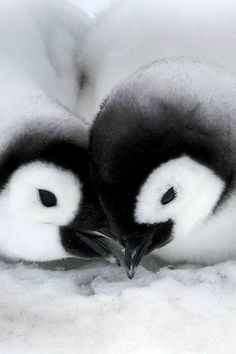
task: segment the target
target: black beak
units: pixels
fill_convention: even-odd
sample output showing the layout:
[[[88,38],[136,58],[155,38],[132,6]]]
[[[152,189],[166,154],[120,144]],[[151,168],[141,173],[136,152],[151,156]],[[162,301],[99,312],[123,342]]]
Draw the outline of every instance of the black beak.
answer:
[[[136,272],[138,266],[143,256],[144,256],[152,242],[152,237],[147,238],[149,239],[142,240],[142,242],[135,241],[131,243],[131,242],[127,241],[126,243],[125,252],[125,267],[127,275],[129,279],[133,278]]]
[[[106,257],[110,256],[110,252],[99,240],[97,236],[95,240],[94,236],[93,238],[85,233],[80,232],[76,232],[76,235],[80,242],[86,246],[87,246],[88,249],[92,256],[105,257]]]
[[[76,233],[77,244],[79,241],[81,250],[84,250],[84,254],[86,254],[88,258],[98,257],[102,257],[111,263],[115,264],[118,266],[122,265],[120,263],[119,257],[116,251],[118,243],[111,240],[110,235],[108,236],[104,234],[99,231],[91,231],[91,230],[86,232],[78,231]],[[115,242],[115,246],[114,245]]]

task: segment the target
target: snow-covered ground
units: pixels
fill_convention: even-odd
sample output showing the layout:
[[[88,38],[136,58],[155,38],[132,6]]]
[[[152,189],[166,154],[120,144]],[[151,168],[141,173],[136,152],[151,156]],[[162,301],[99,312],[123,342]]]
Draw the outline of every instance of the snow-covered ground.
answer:
[[[166,267],[159,268],[158,261],[152,255],[145,259],[145,267],[140,267],[134,280],[128,280],[123,269],[104,262],[81,262],[74,260],[41,265],[0,263],[0,354],[192,354],[235,354],[236,337],[236,262],[229,262],[209,267],[178,266],[174,269]],[[110,0],[70,0],[84,8],[91,13],[107,6]]]
[[[164,267],[159,271],[140,268],[135,279],[131,281],[127,279],[123,269],[107,264],[87,262],[76,269],[68,271],[39,269],[22,265],[12,265],[0,264],[0,354],[7,354],[118,354],[189,354],[193,353],[212,354],[235,354],[236,335],[236,262],[230,262],[211,267],[199,269],[188,266],[171,269]]]

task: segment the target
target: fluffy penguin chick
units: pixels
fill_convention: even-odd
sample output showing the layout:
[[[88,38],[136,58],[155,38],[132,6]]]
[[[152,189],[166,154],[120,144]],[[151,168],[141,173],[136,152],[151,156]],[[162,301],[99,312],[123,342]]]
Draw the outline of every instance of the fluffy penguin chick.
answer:
[[[90,61],[95,62],[95,69],[87,71],[90,76],[87,89],[94,93],[94,111],[101,99],[120,79],[127,77],[109,93],[101,108],[92,130],[91,141],[91,156],[93,175],[98,194],[109,221],[111,232],[125,246],[125,263],[128,276],[132,278],[143,255],[157,248],[156,253],[170,262],[181,261],[211,263],[236,257],[235,227],[236,193],[235,187],[236,105],[236,82],[234,77],[235,47],[230,45],[230,34],[236,33],[236,17],[235,4],[231,1],[222,2],[216,1],[193,2],[179,1],[139,1],[137,5],[131,0],[129,4],[134,6],[132,12],[123,2],[101,20],[91,38],[95,39],[101,53]],[[220,12],[222,21],[221,34],[217,26]],[[222,64],[227,70],[218,68],[215,64]],[[127,74],[146,64],[132,75]],[[121,35],[126,31],[128,41]],[[101,66],[102,54],[105,62]],[[149,64],[147,60],[157,60]]]
[[[157,248],[164,247],[156,251],[159,256],[171,261],[203,262],[209,264],[236,256],[235,228],[236,192],[235,187],[236,177],[235,173],[236,155],[236,82],[231,77],[203,64],[179,62],[154,64],[131,77],[112,92],[105,102],[92,128],[91,141],[91,157],[94,182],[101,201],[108,218],[111,232],[125,247],[125,261],[129,277],[133,277],[137,266],[143,255]]]
[[[85,232],[90,231],[99,225],[101,217],[89,178],[87,155],[87,128],[81,119],[74,116],[72,112],[76,112],[79,92],[76,73],[78,49],[89,24],[87,17],[68,2],[61,0],[10,0],[6,2],[1,0],[0,26],[1,30],[0,45],[0,150],[0,251],[4,256],[42,261],[66,257],[72,254],[83,257],[106,256],[108,252],[99,242],[86,236]]]

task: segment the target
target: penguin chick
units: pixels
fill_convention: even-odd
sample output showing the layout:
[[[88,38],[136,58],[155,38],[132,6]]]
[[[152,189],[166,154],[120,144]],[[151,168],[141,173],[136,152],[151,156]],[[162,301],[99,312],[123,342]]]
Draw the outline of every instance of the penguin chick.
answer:
[[[235,169],[236,163],[236,81],[224,72],[205,64],[183,60],[172,60],[164,62],[157,62],[137,72],[115,88],[106,99],[95,121],[91,134],[91,161],[93,177],[96,189],[108,219],[111,232],[125,248],[125,264],[128,276],[132,278],[140,261],[144,255],[157,248],[157,255],[171,262],[183,261],[210,264],[236,257],[235,227],[236,193],[235,185],[236,179]]]
[[[1,1],[0,25],[1,29],[0,50],[0,169],[0,252],[7,257],[38,261],[44,261],[67,257],[73,255],[84,257],[107,256],[109,253],[96,237],[91,237],[87,234],[100,226],[102,217],[89,175],[87,152],[87,127],[81,118],[75,116],[79,91],[77,79],[77,55],[84,36],[90,23],[85,14],[66,1],[60,0],[24,0],[20,2],[13,0]]]
[[[153,249],[166,245],[157,251],[158,255],[171,262],[182,261],[212,263],[235,256],[234,227],[234,203],[235,89],[236,50],[232,41],[236,32],[236,3],[232,0],[202,0],[198,1],[178,0],[174,1],[168,0],[122,0],[99,18],[87,37],[83,52],[81,71],[86,78],[80,97],[80,111],[90,121],[98,113],[101,102],[105,99],[93,129],[91,141],[91,155],[93,175],[97,191],[107,215],[112,232],[126,248],[125,261],[128,275],[132,278],[142,256]]]

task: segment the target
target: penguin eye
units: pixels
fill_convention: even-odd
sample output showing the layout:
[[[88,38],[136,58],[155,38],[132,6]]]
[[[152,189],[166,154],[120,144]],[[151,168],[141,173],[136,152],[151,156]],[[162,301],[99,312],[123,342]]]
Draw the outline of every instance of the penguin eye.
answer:
[[[57,199],[55,195],[51,192],[46,190],[40,189],[38,189],[38,191],[41,203],[46,207],[53,207],[57,205]]]
[[[174,199],[175,199],[176,195],[176,193],[173,187],[172,187],[168,189],[166,193],[162,196],[161,200],[161,204],[164,205],[168,204],[169,203]]]

